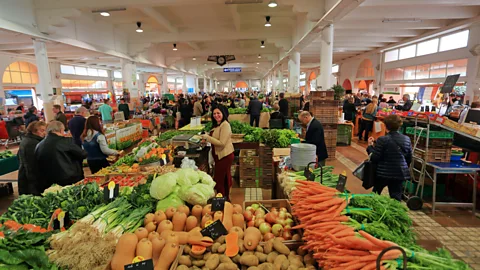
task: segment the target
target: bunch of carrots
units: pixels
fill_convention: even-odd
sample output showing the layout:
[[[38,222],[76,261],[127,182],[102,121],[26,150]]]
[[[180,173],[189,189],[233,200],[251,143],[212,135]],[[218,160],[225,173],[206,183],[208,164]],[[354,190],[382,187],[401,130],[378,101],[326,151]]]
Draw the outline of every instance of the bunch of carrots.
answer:
[[[43,233],[50,231],[51,230],[48,230],[39,226],[32,224],[23,224],[23,225],[12,220],[8,220],[3,223],[3,226],[1,225],[0,223],[0,228],[2,227],[5,226],[4,227],[8,229],[8,230],[17,231],[20,229],[21,229],[32,232]],[[0,236],[4,234],[3,233],[0,235]]]
[[[337,270],[376,269],[376,260],[381,251],[389,247],[398,245],[392,242],[380,240],[363,231],[355,232],[355,229],[342,223],[349,221],[349,217],[345,215],[348,212],[362,210],[349,209],[347,207],[349,196],[342,196],[336,189],[320,185],[319,183],[309,181],[297,180],[297,189],[293,191],[291,199],[293,214],[299,219],[300,224],[291,229],[304,229],[304,234],[303,238],[306,242],[301,248],[312,251],[320,267],[324,269]],[[390,250],[382,258],[382,262],[399,258],[402,253],[398,250]],[[386,269],[383,265],[380,269]]]

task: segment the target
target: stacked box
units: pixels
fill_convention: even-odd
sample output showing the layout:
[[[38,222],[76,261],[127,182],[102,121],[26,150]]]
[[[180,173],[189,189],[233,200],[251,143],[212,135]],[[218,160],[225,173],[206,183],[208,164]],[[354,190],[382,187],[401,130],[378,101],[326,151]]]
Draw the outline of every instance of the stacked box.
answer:
[[[259,153],[261,168],[260,172],[262,179],[262,188],[271,188],[273,184],[274,171],[273,164],[273,150],[271,147],[265,146],[261,146],[259,149]]]
[[[414,154],[414,155],[423,159],[427,162],[450,162],[451,156],[451,152],[452,152],[451,148],[430,148],[429,147],[428,152],[426,157],[424,152],[419,149],[415,149]]]
[[[256,150],[250,149],[241,149],[239,156],[239,176],[240,182],[239,180],[240,187],[244,188],[249,187],[257,187],[261,186],[261,176],[259,168],[260,166],[260,160]]]
[[[338,125],[337,134],[337,145],[349,145],[351,144],[352,132],[352,126],[350,125]]]

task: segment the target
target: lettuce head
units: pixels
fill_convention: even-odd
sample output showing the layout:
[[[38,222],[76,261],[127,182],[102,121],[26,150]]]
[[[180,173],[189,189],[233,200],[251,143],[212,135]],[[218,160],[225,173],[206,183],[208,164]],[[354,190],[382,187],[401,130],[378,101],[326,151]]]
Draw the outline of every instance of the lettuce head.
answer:
[[[216,184],[210,175],[202,171],[197,171],[198,177],[200,181],[200,183],[205,184],[213,188],[214,188]]]
[[[178,184],[181,186],[190,186],[196,184],[200,180],[197,173],[194,169],[190,168],[184,168],[177,170],[176,173],[178,177]]]
[[[163,199],[158,201],[157,204],[156,210],[166,211],[166,209],[170,207],[174,207],[176,208],[181,205],[184,205],[184,201],[181,200],[176,193],[172,193]]]
[[[201,183],[188,187],[182,187],[179,192],[178,195],[182,200],[189,203],[190,204],[195,205],[199,205],[203,206],[207,204],[208,199],[212,198],[215,194],[213,187],[209,186],[210,185],[202,184]]]
[[[150,191],[150,196],[158,200],[161,200],[165,198],[174,191],[175,188],[177,183],[177,174],[172,172],[171,172],[159,176],[154,179],[151,184]]]

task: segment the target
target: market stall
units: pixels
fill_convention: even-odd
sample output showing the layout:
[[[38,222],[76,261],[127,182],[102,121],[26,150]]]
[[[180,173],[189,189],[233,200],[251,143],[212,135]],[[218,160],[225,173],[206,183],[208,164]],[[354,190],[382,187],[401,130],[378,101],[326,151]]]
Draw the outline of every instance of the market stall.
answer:
[[[106,127],[106,134],[105,134],[109,147],[113,149],[122,150],[132,146],[135,143],[141,140],[143,132],[141,123],[137,121],[124,121],[126,122],[121,122],[113,124],[107,124]]]

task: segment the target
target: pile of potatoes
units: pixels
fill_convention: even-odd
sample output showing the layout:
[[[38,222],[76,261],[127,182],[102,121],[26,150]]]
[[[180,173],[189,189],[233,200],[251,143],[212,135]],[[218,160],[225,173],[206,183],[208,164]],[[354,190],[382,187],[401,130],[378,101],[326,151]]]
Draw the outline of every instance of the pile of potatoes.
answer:
[[[231,229],[238,235],[238,253],[232,257],[227,256],[225,252],[227,248],[226,241],[226,237],[222,236],[215,240],[212,246],[207,248],[204,254],[193,254],[191,245],[185,245],[182,255],[178,258],[178,270],[235,270],[239,269],[252,270],[314,270],[316,262],[312,255],[300,248],[295,251],[291,250],[279,239],[271,239],[262,245],[255,241],[257,243],[244,242],[243,236],[254,233],[245,231],[245,234],[236,227]],[[246,230],[253,230],[249,228]]]

